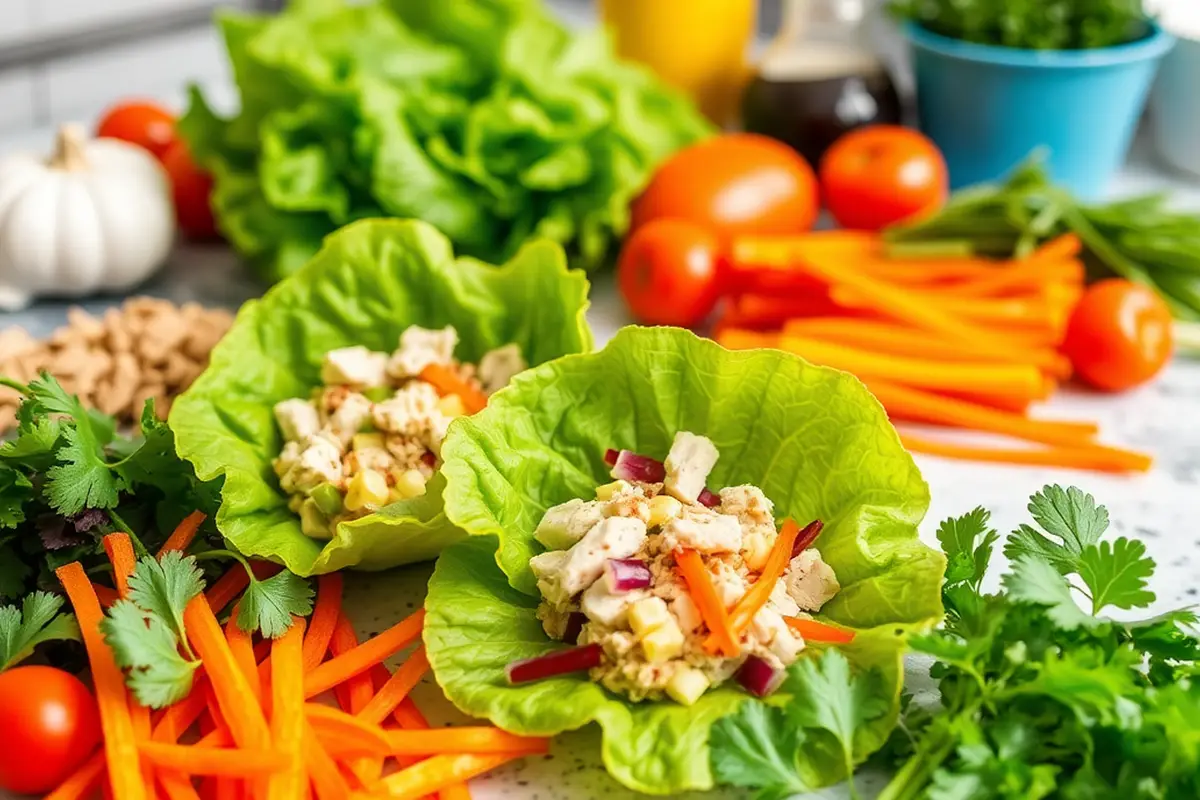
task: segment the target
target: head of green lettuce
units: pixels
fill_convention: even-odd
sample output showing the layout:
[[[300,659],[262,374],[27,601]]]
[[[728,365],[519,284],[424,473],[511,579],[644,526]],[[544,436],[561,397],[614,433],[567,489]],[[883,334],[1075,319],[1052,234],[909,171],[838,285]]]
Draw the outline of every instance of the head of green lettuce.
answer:
[[[329,237],[320,252],[302,269],[241,309],[231,330],[213,351],[209,367],[174,405],[170,418],[180,455],[192,463],[201,480],[224,478],[216,524],[224,536],[245,555],[280,561],[296,574],[309,575],[349,567],[376,570],[429,559],[463,535],[442,513],[441,478],[436,476],[423,497],[386,506],[378,512],[338,526],[330,542],[305,537],[271,468],[283,445],[273,414],[274,404],[290,397],[306,397],[320,382],[320,365],[327,351],[353,345],[389,352],[396,348],[401,332],[411,325],[430,327],[455,326],[460,338],[456,356],[474,362],[490,349],[515,342],[531,365],[591,349],[592,337],[585,320],[589,284],[580,272],[568,270],[562,249],[554,243],[538,241],[526,245],[508,263],[498,267],[454,255],[449,240],[427,223],[410,220],[367,220],[350,225]]]
[[[928,507],[928,489],[878,403],[856,378],[774,350],[731,352],[682,330],[626,328],[600,352],[562,358],[520,375],[479,414],[455,423],[443,446],[446,514],[473,537],[443,552],[429,586],[425,643],[437,680],[457,707],[516,733],[547,736],[596,722],[603,728],[603,758],[611,775],[634,790],[662,794],[709,788],[718,782],[806,789],[835,782],[884,742],[898,715],[904,637],[940,619],[944,557],[917,541],[917,527]],[[797,662],[783,686],[765,701],[757,701],[732,684],[709,692],[691,708],[665,702],[633,704],[576,674],[518,686],[506,684],[505,665],[563,646],[548,639],[535,615],[537,592],[528,559],[542,550],[532,534],[545,509],[569,499],[593,497],[596,486],[611,481],[603,456],[607,448],[623,448],[662,458],[681,429],[709,436],[722,454],[708,484],[714,489],[741,484],[758,485],[774,503],[778,516],[827,524],[816,545],[843,587],[820,616],[858,631],[841,656]],[[811,718],[791,713],[831,684],[861,716],[846,748]],[[855,690],[835,677],[843,672],[857,681]]]

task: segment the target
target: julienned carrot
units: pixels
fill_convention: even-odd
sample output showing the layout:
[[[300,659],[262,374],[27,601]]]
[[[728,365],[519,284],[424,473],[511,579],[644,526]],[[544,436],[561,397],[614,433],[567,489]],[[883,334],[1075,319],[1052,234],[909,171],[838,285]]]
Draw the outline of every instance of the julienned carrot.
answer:
[[[268,800],[291,800],[302,797],[308,781],[301,758],[306,727],[303,692],[304,682],[303,658],[302,654],[305,626],[301,618],[293,616],[293,624],[283,635],[273,641],[270,661],[271,671],[272,711],[270,724],[273,746],[279,752],[292,757],[292,765],[287,769],[276,773],[269,782],[266,796]]]
[[[854,631],[826,624],[810,619],[789,616],[784,618],[787,625],[808,641],[845,644],[853,641],[855,637]]]
[[[378,725],[391,715],[400,702],[406,697],[429,669],[429,663],[423,646],[418,646],[382,687],[376,693],[367,706],[356,715],[367,722]]]
[[[338,656],[325,662],[308,674],[304,683],[305,697],[310,698],[370,669],[391,657],[420,636],[424,620],[424,609],[420,609],[415,613],[371,639]]]
[[[864,380],[874,377],[932,391],[964,390],[1030,399],[1043,399],[1047,396],[1048,382],[1040,370],[1032,365],[971,362],[951,363],[891,354],[882,354],[816,339],[786,334],[780,338],[779,349],[798,355],[814,363],[850,372]]]
[[[45,796],[44,800],[84,800],[92,795],[93,791],[99,786],[106,770],[106,758],[102,748],[91,756],[52,791]]]
[[[909,451],[948,458],[1019,465],[1034,465],[1117,473],[1147,471],[1152,465],[1152,458],[1145,454],[1104,446],[1085,443],[1075,446],[1063,446],[1043,448],[995,448],[962,445],[926,439],[900,432],[901,442]]]
[[[317,598],[304,640],[303,649],[303,657],[305,673],[315,669],[324,659],[340,615],[343,587],[343,581],[340,573],[329,573],[318,576]]]
[[[1049,306],[1032,305],[1022,300],[981,298],[950,295],[934,292],[924,292],[917,289],[904,289],[905,301],[919,304],[940,314],[960,321],[980,331],[989,330],[996,334],[1019,341],[1033,341],[1053,343],[1061,338],[1066,320],[1065,311]],[[833,286],[829,293],[831,301],[839,307],[846,309],[879,310],[879,298],[864,295],[859,289],[843,286]],[[889,290],[894,291],[896,287],[880,283]]]
[[[221,611],[238,597],[249,585],[249,578],[241,564],[234,564],[224,575],[210,586],[205,595],[214,613]],[[268,562],[252,561],[251,568],[255,576],[260,580],[264,580],[279,572],[283,567]]]
[[[166,769],[158,769],[157,776],[159,785],[166,800],[200,800],[200,796],[189,778],[183,773]]]
[[[310,727],[305,724],[302,746],[303,758],[316,795],[316,800],[346,800],[350,794],[350,786],[330,754],[321,744]]]
[[[109,561],[113,568],[113,576],[119,596],[127,595],[128,590],[128,579],[135,569],[137,560],[130,537],[126,533],[118,532],[104,536],[102,542]]]
[[[407,730],[416,730],[429,729],[430,725],[411,697],[407,697],[400,704],[393,713],[393,718],[400,727]]]
[[[480,726],[476,727],[440,728],[423,731],[394,730],[385,732],[391,754],[414,756],[467,753],[480,754],[522,752],[545,752],[549,746],[549,739],[540,737],[525,737],[506,732],[498,728]]]
[[[1056,262],[1077,257],[1081,254],[1083,247],[1082,239],[1075,233],[1065,233],[1040,245],[1026,260],[1032,262]]]
[[[144,800],[146,791],[139,769],[138,744],[134,733],[124,675],[115,662],[112,651],[105,642],[99,626],[104,616],[91,584],[81,564],[75,561],[56,570],[56,574],[73,607],[88,656],[100,716],[107,770],[114,800]]]
[[[92,586],[95,593],[102,608],[106,609],[110,607],[118,600],[120,596],[116,589],[99,584],[93,583]]]
[[[205,513],[195,510],[182,521],[164,543],[157,553],[159,557],[168,552],[175,551],[185,552],[193,541],[206,517]]]
[[[145,742],[139,748],[141,757],[162,768],[191,775],[210,775],[243,778],[252,778],[277,774],[288,770],[299,760],[296,756],[270,749],[225,748]],[[295,798],[303,796],[296,793]]]
[[[448,786],[463,782],[530,753],[507,753],[503,754],[471,754],[434,756],[384,778],[380,785],[383,796],[405,800],[414,800],[439,791]]]
[[[944,396],[970,403],[1012,413],[1025,415],[1035,402],[1033,398],[1023,398],[1014,396],[977,394],[969,391],[956,391],[945,390],[937,392]]]
[[[468,414],[474,414],[486,407],[487,397],[483,392],[468,384],[448,367],[438,364],[429,364],[419,374],[420,379],[434,386],[440,396],[457,395],[462,401],[464,407]]]
[[[304,711],[307,721],[321,742],[340,757],[385,757],[391,754],[391,745],[381,727],[346,712],[317,703],[305,703]]]
[[[240,604],[234,609],[225,626],[225,635],[231,652],[241,672],[246,679],[250,689],[261,706],[263,694],[258,665],[254,652],[252,638],[250,634],[240,629],[236,623]]]
[[[371,675],[364,673],[355,676],[344,682],[333,687],[335,696],[342,710],[351,714],[355,714],[362,710],[375,694]],[[352,623],[343,612],[338,619],[331,638],[329,651],[335,658],[347,654],[358,646],[358,640]],[[390,675],[382,664],[377,664],[373,669],[383,670],[385,682]]]
[[[711,633],[715,647],[727,657],[735,658],[740,654],[739,638],[732,626],[725,607],[702,560],[696,551],[689,549],[678,549],[674,554],[680,573],[687,585],[690,597]]]
[[[194,677],[192,689],[186,698],[164,710],[153,729],[151,738],[156,741],[173,743],[200,718],[207,707],[208,680],[201,668]]]
[[[184,617],[188,639],[203,662],[221,712],[229,726],[235,742],[241,747],[249,749],[267,749],[271,739],[269,730],[259,702],[239,666],[206,599],[202,596],[193,599],[186,608]]]
[[[438,800],[471,800],[471,795],[465,783],[458,783],[445,787],[438,792]]]

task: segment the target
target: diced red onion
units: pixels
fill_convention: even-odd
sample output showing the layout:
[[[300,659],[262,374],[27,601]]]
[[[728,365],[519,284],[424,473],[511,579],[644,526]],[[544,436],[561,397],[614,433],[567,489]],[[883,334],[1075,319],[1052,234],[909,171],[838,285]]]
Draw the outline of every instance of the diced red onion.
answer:
[[[754,655],[749,655],[736,674],[736,679],[741,686],[756,697],[765,697],[777,689],[786,675],[785,671],[776,669],[764,660]]]
[[[619,451],[615,449],[610,448],[605,451],[604,459],[606,464],[610,466],[615,466],[619,456]]]
[[[819,520],[815,520],[799,532],[794,543],[791,558],[794,558],[813,544],[823,529],[823,522]]]
[[[648,588],[651,584],[652,576],[649,568],[644,561],[637,559],[610,559],[606,562],[605,575],[609,590],[615,593]]]
[[[653,483],[662,482],[665,478],[665,468],[662,462],[623,449],[618,455],[612,471],[612,476],[617,479],[636,482]]]
[[[509,684],[516,684],[540,680],[571,673],[588,670],[599,665],[602,658],[602,647],[598,644],[594,643],[552,652],[539,656],[511,663],[505,668]]]
[[[721,503],[721,498],[706,487],[701,490],[698,499],[699,503],[709,508],[713,508],[719,506]]]
[[[437,468],[437,457],[432,451],[427,451],[421,455],[421,461],[431,468]]]
[[[585,614],[581,612],[571,612],[568,616],[564,631],[563,638],[564,642],[572,645],[577,644],[579,636],[581,635],[583,626],[588,620]]]

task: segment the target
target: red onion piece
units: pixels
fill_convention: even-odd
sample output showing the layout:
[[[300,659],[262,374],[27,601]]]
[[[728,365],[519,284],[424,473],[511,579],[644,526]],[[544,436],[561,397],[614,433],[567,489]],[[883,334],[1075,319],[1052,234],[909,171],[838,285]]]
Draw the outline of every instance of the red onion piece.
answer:
[[[823,522],[819,520],[815,520],[799,532],[794,543],[791,558],[795,558],[802,552],[812,545],[823,529]]]
[[[757,697],[764,697],[772,693],[782,682],[786,675],[785,671],[776,669],[759,657],[750,654],[736,674],[737,682],[750,693]]]
[[[721,498],[706,487],[701,490],[698,499],[699,503],[709,508],[713,508],[719,506],[721,503]]]
[[[610,466],[615,466],[619,456],[619,451],[615,449],[610,448],[605,451],[604,459],[606,464]]]
[[[437,468],[437,457],[432,451],[427,451],[421,455],[421,461],[431,468]]]
[[[564,642],[572,645],[577,644],[579,636],[581,635],[583,626],[588,620],[585,614],[578,612],[571,612],[568,616],[563,637]]]
[[[516,684],[540,680],[571,673],[588,670],[599,665],[602,658],[602,647],[594,643],[586,645],[552,652],[539,656],[511,663],[505,668],[509,684]]]
[[[612,469],[612,476],[617,479],[635,482],[656,483],[662,482],[665,478],[665,468],[663,462],[625,450],[621,450]]]
[[[609,559],[606,563],[605,571],[607,584],[610,592],[619,593],[648,588],[651,584],[652,576],[648,566],[644,561],[637,559]]]

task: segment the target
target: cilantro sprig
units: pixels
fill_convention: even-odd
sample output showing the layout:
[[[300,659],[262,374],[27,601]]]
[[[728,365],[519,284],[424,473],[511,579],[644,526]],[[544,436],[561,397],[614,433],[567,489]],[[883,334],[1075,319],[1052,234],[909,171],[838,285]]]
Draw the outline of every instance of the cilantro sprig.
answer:
[[[226,558],[238,561],[245,570],[249,578],[249,585],[239,603],[236,621],[238,628],[247,633],[260,632],[264,637],[273,639],[281,636],[293,625],[293,616],[306,617],[312,613],[314,592],[309,582],[285,569],[267,579],[258,579],[247,560],[238,553],[227,550],[211,550],[198,555],[203,558]]]
[[[41,591],[29,594],[24,598],[20,608],[14,605],[0,606],[0,673],[29,657],[37,645],[52,641],[70,640],[79,641],[80,632],[73,614],[59,614],[64,602],[61,597]]]

